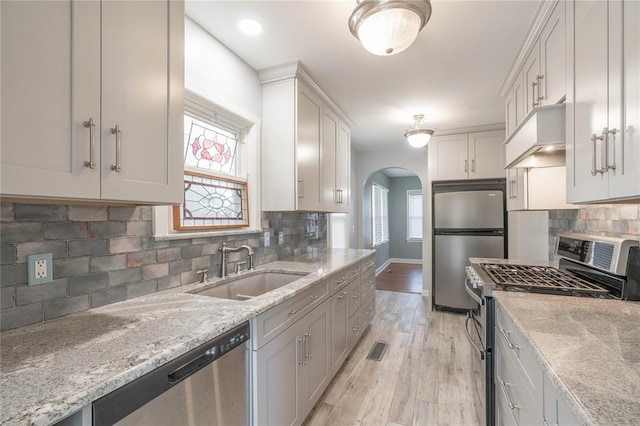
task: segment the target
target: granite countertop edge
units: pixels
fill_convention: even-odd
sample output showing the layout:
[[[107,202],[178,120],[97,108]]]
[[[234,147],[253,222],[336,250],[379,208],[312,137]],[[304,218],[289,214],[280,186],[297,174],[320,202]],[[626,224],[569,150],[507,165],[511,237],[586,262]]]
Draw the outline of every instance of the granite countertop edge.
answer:
[[[250,319],[375,253],[375,250],[353,249],[331,249],[315,256],[304,255],[259,266],[256,270],[297,274],[305,274],[293,282],[247,301],[237,301],[190,294],[232,279],[211,278],[206,284],[197,283],[186,285],[21,328],[2,333],[2,370],[0,374],[0,401],[3,408],[0,414],[0,424],[49,425],[70,415],[99,398]],[[61,343],[58,351],[47,352],[45,348],[37,347],[37,342],[56,330],[73,324],[81,328],[92,323],[115,323],[103,333],[85,330],[89,343],[81,341],[83,334],[74,338],[65,334],[70,344]],[[133,345],[132,354],[114,352],[113,358],[119,356],[125,359],[93,360],[90,351],[96,351],[99,345],[108,345],[111,338],[120,343]],[[59,384],[43,390],[38,388],[40,375],[44,378],[57,377]],[[56,367],[72,372],[66,376],[60,377],[48,370],[66,359],[69,365]],[[136,342],[134,336],[145,333],[147,329],[155,341]],[[74,356],[86,362],[87,367],[73,368]],[[171,324],[175,329],[176,341],[164,336],[172,334]]]

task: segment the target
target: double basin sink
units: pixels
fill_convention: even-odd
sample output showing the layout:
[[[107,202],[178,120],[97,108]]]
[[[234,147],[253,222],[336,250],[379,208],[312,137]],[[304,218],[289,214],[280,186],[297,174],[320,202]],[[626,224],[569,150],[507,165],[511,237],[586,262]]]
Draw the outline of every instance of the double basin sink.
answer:
[[[212,287],[192,292],[195,294],[212,297],[242,301],[247,300],[276,289],[288,284],[308,274],[309,273],[285,273],[277,272],[262,271],[258,272],[251,272],[232,278],[228,281]]]

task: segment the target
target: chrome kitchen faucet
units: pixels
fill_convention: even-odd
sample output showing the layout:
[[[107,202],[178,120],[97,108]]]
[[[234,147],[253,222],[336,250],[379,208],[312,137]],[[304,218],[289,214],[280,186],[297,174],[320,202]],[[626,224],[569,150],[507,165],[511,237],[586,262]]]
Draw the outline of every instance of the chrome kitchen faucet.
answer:
[[[241,250],[246,249],[249,257],[248,264],[248,270],[254,270],[253,260],[254,252],[252,248],[247,245],[243,245],[239,247],[235,248],[231,248],[226,245],[226,243],[222,243],[222,246],[218,249],[221,253],[220,274],[220,278],[224,278],[228,276],[227,263],[227,254],[230,252],[236,252]]]

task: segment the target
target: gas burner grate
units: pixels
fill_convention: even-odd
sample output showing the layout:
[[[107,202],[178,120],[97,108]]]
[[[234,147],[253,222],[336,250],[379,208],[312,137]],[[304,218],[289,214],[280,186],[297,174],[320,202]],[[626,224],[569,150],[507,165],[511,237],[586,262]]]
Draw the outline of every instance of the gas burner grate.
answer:
[[[504,289],[517,289],[525,291],[559,294],[584,295],[599,297],[608,294],[607,290],[581,278],[552,267],[525,265],[481,263],[483,269],[491,278],[496,285]]]

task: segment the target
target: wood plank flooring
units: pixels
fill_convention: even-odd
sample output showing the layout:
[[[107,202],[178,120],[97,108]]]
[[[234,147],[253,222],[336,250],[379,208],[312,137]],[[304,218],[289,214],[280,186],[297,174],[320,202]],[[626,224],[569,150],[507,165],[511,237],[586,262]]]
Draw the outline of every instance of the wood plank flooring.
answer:
[[[404,292],[421,294],[423,289],[422,265],[414,264],[392,263],[381,272],[376,278],[376,288],[380,290],[399,291]]]
[[[464,315],[428,310],[427,299],[420,295],[376,290],[376,314],[369,329],[363,336],[305,421],[305,426],[345,425],[483,425],[483,409],[477,393],[477,385],[480,381],[479,372],[472,371],[471,360],[472,353],[464,332]],[[376,341],[383,341],[389,344],[382,361],[366,360],[368,353]]]

